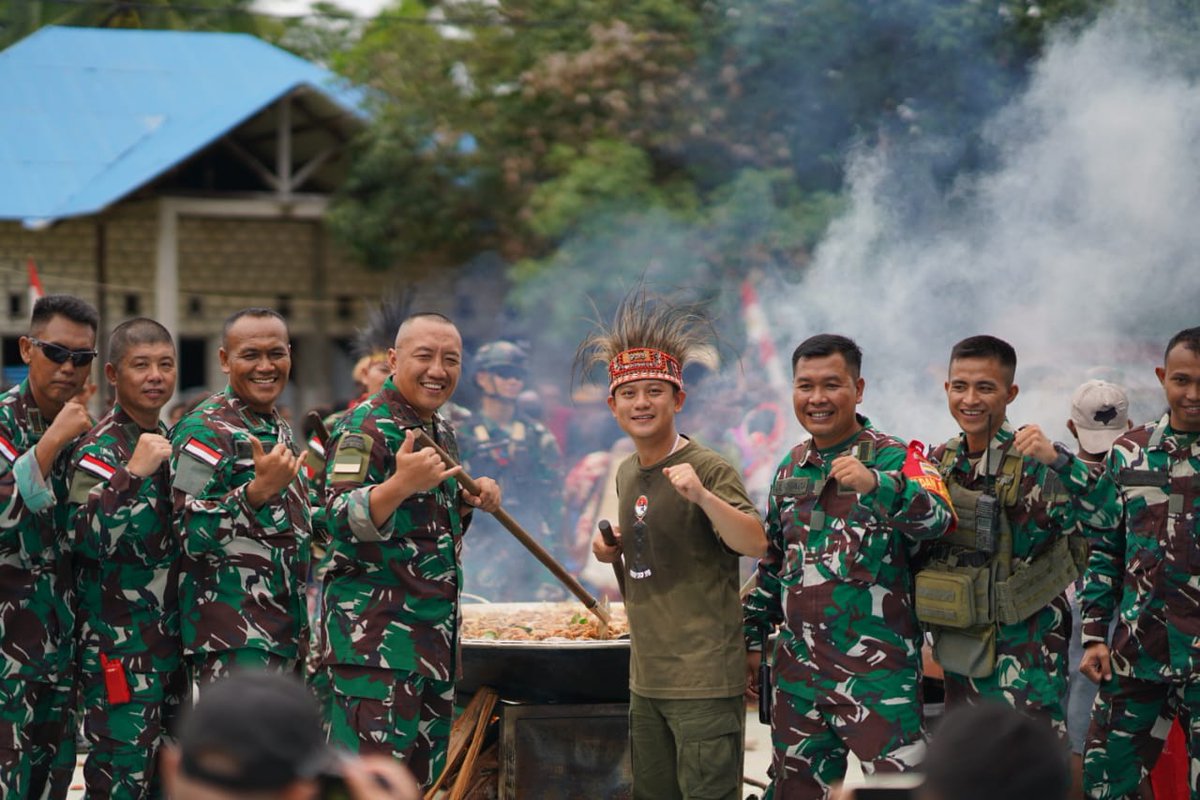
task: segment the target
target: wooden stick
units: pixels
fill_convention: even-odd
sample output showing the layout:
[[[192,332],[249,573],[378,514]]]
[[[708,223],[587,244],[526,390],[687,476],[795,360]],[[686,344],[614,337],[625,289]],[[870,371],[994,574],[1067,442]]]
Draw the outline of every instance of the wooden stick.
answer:
[[[425,795],[425,800],[433,800],[441,786],[453,775],[466,752],[471,741],[469,734],[475,729],[482,714],[482,709],[486,707],[486,713],[489,717],[498,696],[495,690],[488,687],[480,687],[459,716],[453,721],[448,750],[447,761],[440,776]]]
[[[496,693],[489,689],[481,708],[475,726],[469,749],[464,759],[456,780],[450,794],[449,800],[462,800],[470,785],[473,776],[475,763],[487,734],[487,730],[491,723],[492,711],[497,699]]]
[[[586,608],[600,620],[602,631],[607,631],[612,618],[607,610],[513,518],[503,508],[499,508],[492,514],[514,537],[584,604]],[[434,449],[448,468],[461,467],[444,449],[439,446],[423,430],[419,430],[417,440],[420,445]],[[479,495],[479,485],[464,470],[456,477],[468,492],[474,495]]]

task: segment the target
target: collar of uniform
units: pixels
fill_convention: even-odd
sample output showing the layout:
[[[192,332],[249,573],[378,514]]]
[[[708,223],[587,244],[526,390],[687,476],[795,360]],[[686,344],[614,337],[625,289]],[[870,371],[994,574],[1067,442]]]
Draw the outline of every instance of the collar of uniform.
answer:
[[[404,427],[417,427],[432,426],[432,431],[440,431],[443,427],[442,419],[437,411],[431,420],[427,422],[421,418],[416,410],[403,396],[398,390],[390,375],[385,381],[378,395],[384,399],[397,423]]]
[[[128,436],[131,442],[135,442],[142,433],[156,433],[165,436],[167,432],[165,424],[161,420],[157,421],[154,430],[143,429],[123,408],[118,401],[114,403],[108,415],[98,423],[97,427],[107,421],[111,420],[112,424],[120,427]]]
[[[253,410],[233,391],[231,386],[227,385],[225,392],[225,397],[229,406],[241,416],[248,430],[253,431],[259,430],[274,433],[281,430],[284,422],[276,406],[272,408],[269,416]]]
[[[1200,456],[1200,434],[1175,431],[1170,425],[1170,413],[1166,412],[1154,428],[1163,431],[1162,436],[1151,438],[1150,448],[1160,450],[1168,454],[1173,455],[1187,450],[1189,455]],[[1154,438],[1160,439],[1155,443]],[[1190,437],[1191,441],[1185,444]]]
[[[989,465],[994,471],[1014,438],[1016,431],[1006,417],[996,434],[989,443],[988,449],[992,451]],[[985,460],[981,452],[973,469],[971,467],[967,449],[965,433],[960,433],[957,447],[956,456],[953,468],[964,472],[973,471],[979,476],[983,476],[983,466]]]
[[[856,442],[868,431],[873,431],[873,426],[869,418],[856,413],[856,421],[862,426],[860,430],[833,447],[825,448],[826,452],[831,451],[840,452],[845,450],[851,445]],[[800,463],[816,466],[823,466],[824,462],[818,449],[810,438],[806,444],[804,457]]]
[[[25,378],[21,383],[19,391],[24,410],[22,422],[26,424],[30,433],[39,435],[45,432],[47,425],[41,414],[34,397],[29,379]]]

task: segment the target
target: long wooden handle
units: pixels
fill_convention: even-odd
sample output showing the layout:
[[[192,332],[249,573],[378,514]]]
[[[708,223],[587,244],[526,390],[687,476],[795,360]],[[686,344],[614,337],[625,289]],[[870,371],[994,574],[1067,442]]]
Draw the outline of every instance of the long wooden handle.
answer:
[[[593,596],[529,534],[503,508],[499,508],[492,514],[506,529],[595,615],[606,629],[612,619],[608,610]],[[418,432],[417,443],[423,446],[432,448],[449,468],[461,466],[423,430]],[[464,470],[456,477],[468,492],[474,495],[479,495],[479,485]]]
[[[618,584],[618,586],[621,595],[624,599],[625,593],[625,573],[623,557],[619,552],[616,559],[611,565]],[[610,547],[616,546],[617,542],[610,522],[606,519],[603,519],[598,522],[598,527],[600,531],[603,541]]]

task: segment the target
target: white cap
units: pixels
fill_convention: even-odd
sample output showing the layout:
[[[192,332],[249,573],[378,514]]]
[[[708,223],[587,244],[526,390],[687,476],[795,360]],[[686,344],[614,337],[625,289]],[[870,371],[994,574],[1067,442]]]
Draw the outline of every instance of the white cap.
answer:
[[[1101,380],[1089,380],[1078,387],[1072,396],[1071,417],[1074,423],[1081,448],[1088,453],[1103,454],[1108,452],[1117,438],[1128,430],[1128,399],[1125,391],[1121,386]]]

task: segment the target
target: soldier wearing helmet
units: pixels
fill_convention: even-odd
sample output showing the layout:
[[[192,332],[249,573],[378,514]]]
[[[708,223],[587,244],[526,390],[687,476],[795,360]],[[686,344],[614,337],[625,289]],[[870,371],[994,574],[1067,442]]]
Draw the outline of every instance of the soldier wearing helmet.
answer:
[[[528,357],[524,348],[510,341],[498,340],[481,345],[475,357],[474,378],[481,397],[477,412],[463,428],[460,442],[468,472],[492,476],[501,484],[506,510],[551,552],[556,551],[556,535],[562,523],[561,453],[554,435],[542,424],[518,409],[518,398],[524,390]],[[470,536],[464,538],[464,590],[497,601],[552,599],[561,596],[561,590],[548,571],[490,516],[484,516],[474,521]]]

